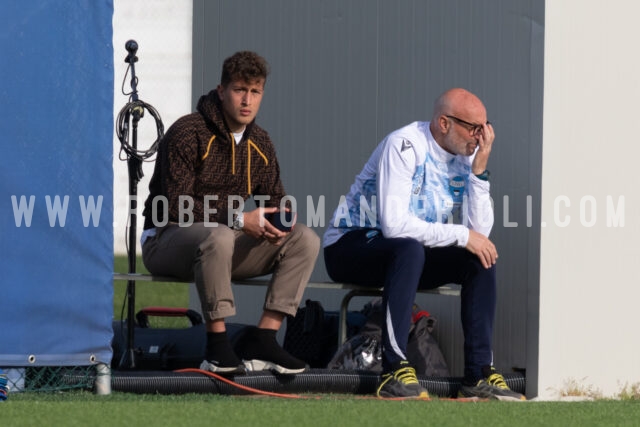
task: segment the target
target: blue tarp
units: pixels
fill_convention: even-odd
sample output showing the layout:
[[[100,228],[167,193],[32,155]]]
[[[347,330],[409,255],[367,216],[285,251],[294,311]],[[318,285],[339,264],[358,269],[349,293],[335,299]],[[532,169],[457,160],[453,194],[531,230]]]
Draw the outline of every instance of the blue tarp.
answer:
[[[112,168],[113,124],[113,62],[112,29],[113,4],[111,0],[31,0],[0,2],[0,51],[2,55],[0,70],[0,133],[2,152],[0,191],[0,366],[79,366],[92,364],[92,360],[110,362],[113,308],[113,172]]]

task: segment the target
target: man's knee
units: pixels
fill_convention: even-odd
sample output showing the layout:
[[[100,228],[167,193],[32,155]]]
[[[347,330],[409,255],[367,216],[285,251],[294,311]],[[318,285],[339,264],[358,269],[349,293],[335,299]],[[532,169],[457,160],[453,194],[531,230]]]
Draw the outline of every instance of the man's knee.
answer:
[[[320,237],[311,229],[303,224],[296,224],[291,233],[293,234],[292,239],[293,244],[292,247],[295,251],[305,255],[314,262],[318,255],[320,247]]]
[[[495,288],[497,279],[496,274],[496,266],[495,264],[488,268],[485,268],[477,257],[474,256],[469,258],[469,260],[464,268],[465,273],[462,285],[463,284],[468,283],[474,283],[483,286],[490,286],[491,288]]]
[[[473,274],[476,275],[480,274],[484,275],[493,276],[495,277],[496,271],[496,264],[493,264],[490,268],[485,268],[482,264],[479,258],[475,255],[471,254],[472,256],[469,257],[468,266],[469,271]]]

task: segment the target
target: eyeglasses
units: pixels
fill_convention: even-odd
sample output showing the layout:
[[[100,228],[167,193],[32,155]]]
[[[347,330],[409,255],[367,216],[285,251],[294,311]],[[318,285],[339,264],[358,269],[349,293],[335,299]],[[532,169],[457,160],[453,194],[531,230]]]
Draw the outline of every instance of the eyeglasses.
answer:
[[[450,115],[446,115],[446,117],[450,118],[469,131],[470,136],[474,136],[478,134],[481,130],[483,128],[483,124],[474,124],[458,118],[454,116]],[[488,121],[487,120],[486,125],[492,124]]]

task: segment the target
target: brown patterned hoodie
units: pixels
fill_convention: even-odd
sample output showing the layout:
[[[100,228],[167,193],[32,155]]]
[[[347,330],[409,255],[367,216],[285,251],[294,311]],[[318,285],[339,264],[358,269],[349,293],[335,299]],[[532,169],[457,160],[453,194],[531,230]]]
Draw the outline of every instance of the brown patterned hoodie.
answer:
[[[179,218],[180,196],[190,196],[192,203],[193,222],[204,222],[205,196],[217,196],[218,200],[209,200],[208,209],[217,211],[208,214],[208,221],[230,225],[231,221],[228,217],[228,200],[229,195],[240,196],[244,201],[250,196],[271,196],[264,206],[278,206],[285,194],[274,147],[267,132],[255,124],[255,120],[246,127],[242,141],[237,145],[222,115],[220,100],[215,89],[200,98],[195,112],[180,118],[171,126],[159,144],[155,168],[149,185],[150,193],[145,203],[143,214],[145,218],[144,229],[149,229],[164,222],[164,200],[168,200],[168,221],[173,222],[189,221],[188,217]],[[183,202],[184,209],[188,210],[187,203]]]

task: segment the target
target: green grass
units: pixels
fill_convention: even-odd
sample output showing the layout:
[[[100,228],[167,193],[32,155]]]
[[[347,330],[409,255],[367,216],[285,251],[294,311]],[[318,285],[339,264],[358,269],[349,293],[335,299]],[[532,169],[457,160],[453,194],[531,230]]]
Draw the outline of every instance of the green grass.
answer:
[[[141,308],[149,306],[182,307],[186,308],[189,307],[189,287],[183,283],[165,283],[135,282],[135,312],[137,313]],[[127,318],[125,301],[127,281],[114,281],[114,319]],[[128,272],[128,261],[126,256],[117,254],[114,258],[114,271],[124,273]],[[139,257],[135,268],[137,273],[148,273]],[[122,314],[124,307],[124,316]]]
[[[259,427],[280,426],[328,426],[332,427],[353,426],[357,427],[380,426],[478,426],[483,425],[516,427],[521,426],[636,426],[640,417],[640,403],[637,384],[627,388],[627,397],[620,400],[600,400],[581,402],[529,402],[517,403],[495,402],[464,403],[434,398],[431,402],[413,401],[380,401],[368,396],[334,395],[306,396],[302,399],[290,399],[256,396],[250,397],[201,394],[164,395],[149,394],[142,395],[119,392],[106,396],[98,396],[86,391],[73,391],[54,393],[11,393],[8,400],[0,403],[0,425],[9,427],[32,426],[166,426],[255,426]],[[188,307],[188,288],[183,284],[150,283],[136,282],[136,311],[145,306],[156,305]],[[114,315],[119,317],[126,292],[126,282],[115,282]],[[127,272],[127,262],[125,257],[115,257],[115,271]],[[140,263],[136,271],[145,272],[144,268]]]
[[[517,403],[495,402],[463,403],[435,399],[429,402],[403,401],[384,401],[354,396],[333,395],[313,396],[298,400],[266,397],[248,397],[194,394],[165,396],[117,393],[107,396],[96,396],[86,392],[56,394],[12,394],[9,400],[0,404],[0,416],[4,426],[125,426],[142,424],[150,426],[279,426],[329,426],[333,427],[352,426],[472,426],[476,425],[507,426],[636,426],[640,417],[640,401],[552,402],[529,402]]]
[[[620,400],[599,400],[583,402],[528,402],[518,403],[492,402],[464,403],[435,398],[431,402],[391,401],[379,401],[370,396],[334,395],[304,395],[302,399],[289,399],[259,396],[229,396],[214,394],[143,395],[119,392],[106,396],[98,396],[88,391],[72,391],[53,393],[11,393],[8,400],[0,403],[0,425],[9,427],[32,426],[151,426],[295,426],[328,426],[332,427],[353,426],[498,426],[636,426],[640,417],[640,404],[636,385],[627,388],[627,394],[633,397]],[[175,307],[188,307],[188,287],[182,284],[136,282],[136,312],[142,307],[152,305]],[[126,293],[127,282],[116,282],[114,293],[114,317],[119,319]],[[116,257],[114,271],[128,272],[126,257]],[[137,272],[146,272],[141,263],[137,267]]]

